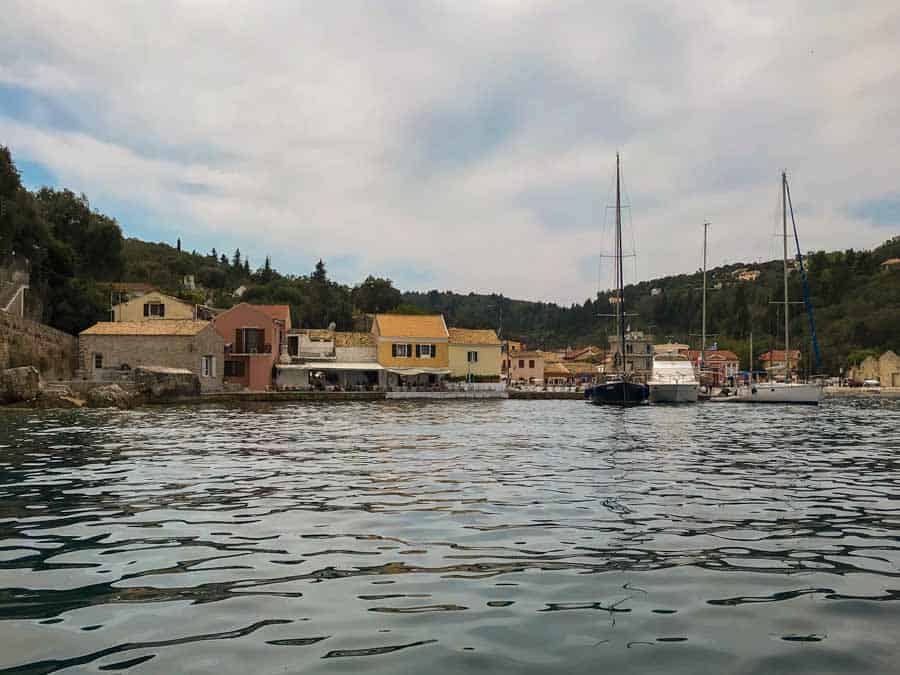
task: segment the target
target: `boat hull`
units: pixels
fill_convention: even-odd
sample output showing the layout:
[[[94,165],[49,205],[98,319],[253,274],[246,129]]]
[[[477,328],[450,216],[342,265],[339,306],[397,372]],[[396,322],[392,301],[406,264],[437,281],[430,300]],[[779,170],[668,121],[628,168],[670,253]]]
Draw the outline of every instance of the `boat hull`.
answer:
[[[591,390],[591,403],[597,405],[612,405],[625,406],[642,404],[647,401],[649,394],[648,386],[640,383],[619,381],[595,385]]]
[[[817,405],[821,400],[823,396],[822,388],[815,384],[791,383],[769,383],[767,384],[757,384],[738,393],[740,400],[753,403],[805,404],[810,405]]]
[[[663,383],[657,384],[651,383],[649,386],[650,392],[649,396],[652,403],[693,403],[698,401],[699,385],[695,383]]]

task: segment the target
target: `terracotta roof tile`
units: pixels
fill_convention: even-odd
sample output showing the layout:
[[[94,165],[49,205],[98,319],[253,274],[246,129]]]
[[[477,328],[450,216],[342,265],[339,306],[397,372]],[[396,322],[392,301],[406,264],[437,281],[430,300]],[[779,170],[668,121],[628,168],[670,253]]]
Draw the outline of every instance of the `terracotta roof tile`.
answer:
[[[373,337],[370,333],[356,332],[334,332],[333,336],[334,338],[335,347],[363,347],[374,346],[375,342]]]
[[[486,345],[500,345],[500,341],[493,329],[473,329],[449,328],[448,330],[451,344]]]
[[[211,324],[206,321],[159,319],[136,322],[100,322],[81,332],[80,335],[153,336],[190,336],[195,335]]]
[[[380,335],[386,337],[431,338],[448,338],[449,335],[442,315],[411,315],[389,314],[376,314],[375,321]]]

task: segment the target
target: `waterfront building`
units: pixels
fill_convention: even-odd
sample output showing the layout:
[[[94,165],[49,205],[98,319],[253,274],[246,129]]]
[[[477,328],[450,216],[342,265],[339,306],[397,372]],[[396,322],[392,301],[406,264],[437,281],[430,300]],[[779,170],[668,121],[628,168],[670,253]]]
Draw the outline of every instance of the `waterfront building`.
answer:
[[[78,341],[78,356],[79,374],[85,379],[110,382],[130,380],[132,370],[139,366],[145,366],[187,369],[199,376],[202,391],[214,391],[222,388],[225,345],[223,338],[209,321],[161,319],[154,321],[138,321],[100,322],[81,332]]]
[[[633,373],[649,377],[652,370],[653,357],[654,353],[652,336],[639,331],[630,331],[625,334],[625,373]],[[613,365],[621,360],[621,349],[619,343],[619,338],[616,334],[609,336],[610,350]]]
[[[786,360],[784,350],[773,350],[765,352],[759,356],[759,360],[763,369],[767,372],[769,381],[784,381],[788,363],[790,369],[791,379],[796,381],[797,377],[797,369],[802,355],[800,351],[791,349]]]
[[[499,381],[501,366],[501,343],[493,329],[471,329],[449,328],[449,365],[451,378],[476,378],[483,381]]]
[[[730,350],[718,349],[707,349],[704,354],[702,365],[700,361],[701,354],[699,350],[690,350],[685,353],[692,363],[700,370],[704,385],[719,386],[726,384],[727,380],[737,375],[740,370],[740,361],[738,356]]]
[[[255,391],[264,391],[272,388],[274,365],[283,353],[287,359],[287,332],[290,328],[290,309],[288,305],[256,305],[241,303],[215,317],[214,326],[225,342],[225,356],[223,368],[224,383]]]
[[[526,348],[523,342],[511,340],[503,340],[501,343],[501,372],[504,377],[506,377],[510,366],[510,355],[519,352],[525,351]]]
[[[397,387],[438,387],[443,377],[450,374],[449,361],[449,333],[442,315],[420,315],[376,314],[372,326],[372,334],[376,344],[377,361],[386,371],[385,385],[390,389]]]
[[[572,374],[567,367],[560,362],[545,363],[543,378],[544,384],[550,386],[564,386],[569,384],[572,377]]]
[[[863,361],[849,369],[847,378],[860,382],[876,380],[884,387],[900,387],[900,357],[893,350],[887,350],[878,357],[868,356]]]
[[[334,331],[329,329],[296,329],[287,334],[287,349],[288,359],[280,359],[281,363],[276,364],[276,387],[282,390],[299,389],[342,390],[371,390],[384,388],[384,370],[378,362],[375,341],[371,333]]]
[[[535,384],[541,384],[544,380],[544,372],[546,363],[544,353],[539,351],[523,351],[511,355],[511,359],[510,382],[515,382]]]

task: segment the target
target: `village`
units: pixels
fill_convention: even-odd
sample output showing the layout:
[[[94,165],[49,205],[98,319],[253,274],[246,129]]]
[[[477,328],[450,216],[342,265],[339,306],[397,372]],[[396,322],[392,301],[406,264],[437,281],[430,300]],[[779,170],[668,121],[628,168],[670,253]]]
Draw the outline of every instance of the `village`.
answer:
[[[110,321],[96,323],[78,335],[75,379],[96,383],[128,383],[135,368],[159,368],[192,373],[198,380],[200,393],[320,391],[335,392],[390,392],[394,398],[434,397],[438,394],[479,397],[503,396],[508,389],[528,391],[579,391],[602,380],[611,370],[620,348],[614,335],[606,348],[592,345],[560,350],[531,349],[520,341],[500,339],[493,328],[470,329],[447,326],[444,316],[384,313],[361,316],[359,331],[338,331],[332,326],[311,329],[293,327],[289,305],[239,303],[226,311],[192,304],[145,284],[114,284]],[[749,374],[735,353],[713,347],[702,353],[682,343],[654,344],[652,335],[630,330],[625,338],[625,368],[641,378],[650,376],[655,355],[681,355],[702,369],[705,383],[722,388]],[[788,355],[778,350],[759,355],[760,370],[753,374],[759,380],[783,381],[788,363],[793,377],[803,355],[796,349]]]

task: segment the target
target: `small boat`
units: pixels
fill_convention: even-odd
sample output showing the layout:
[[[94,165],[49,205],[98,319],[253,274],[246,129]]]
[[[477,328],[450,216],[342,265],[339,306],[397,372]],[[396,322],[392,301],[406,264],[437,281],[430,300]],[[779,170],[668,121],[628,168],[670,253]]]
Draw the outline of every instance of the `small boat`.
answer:
[[[618,349],[614,359],[616,371],[606,382],[597,384],[590,388],[590,402],[596,405],[606,405],[629,406],[645,403],[649,396],[649,388],[632,375],[625,372],[625,354],[626,350],[625,329],[625,306],[623,262],[621,205],[620,162],[618,152],[616,158],[616,212],[615,259],[616,293],[610,300],[616,307],[615,315],[618,340]]]
[[[816,404],[820,402],[823,396],[823,390],[819,384],[795,382],[791,381],[790,334],[789,312],[790,304],[788,289],[789,273],[787,213],[790,207],[794,238],[797,248],[797,260],[804,287],[804,301],[809,317],[812,342],[816,356],[817,366],[821,361],[816,334],[814,317],[808,291],[808,287],[790,195],[786,172],[782,172],[783,273],[784,283],[784,347],[785,369],[784,382],[752,383],[742,388],[738,393],[739,400],[753,403]]]
[[[700,386],[693,365],[688,357],[676,354],[665,354],[656,356],[653,361],[653,369],[651,377],[648,383],[650,402],[655,403],[689,403],[697,402]]]
[[[820,385],[812,383],[786,382],[773,382],[771,383],[754,383],[741,389],[738,393],[738,400],[754,403],[787,403],[816,405],[821,401],[823,393]]]

